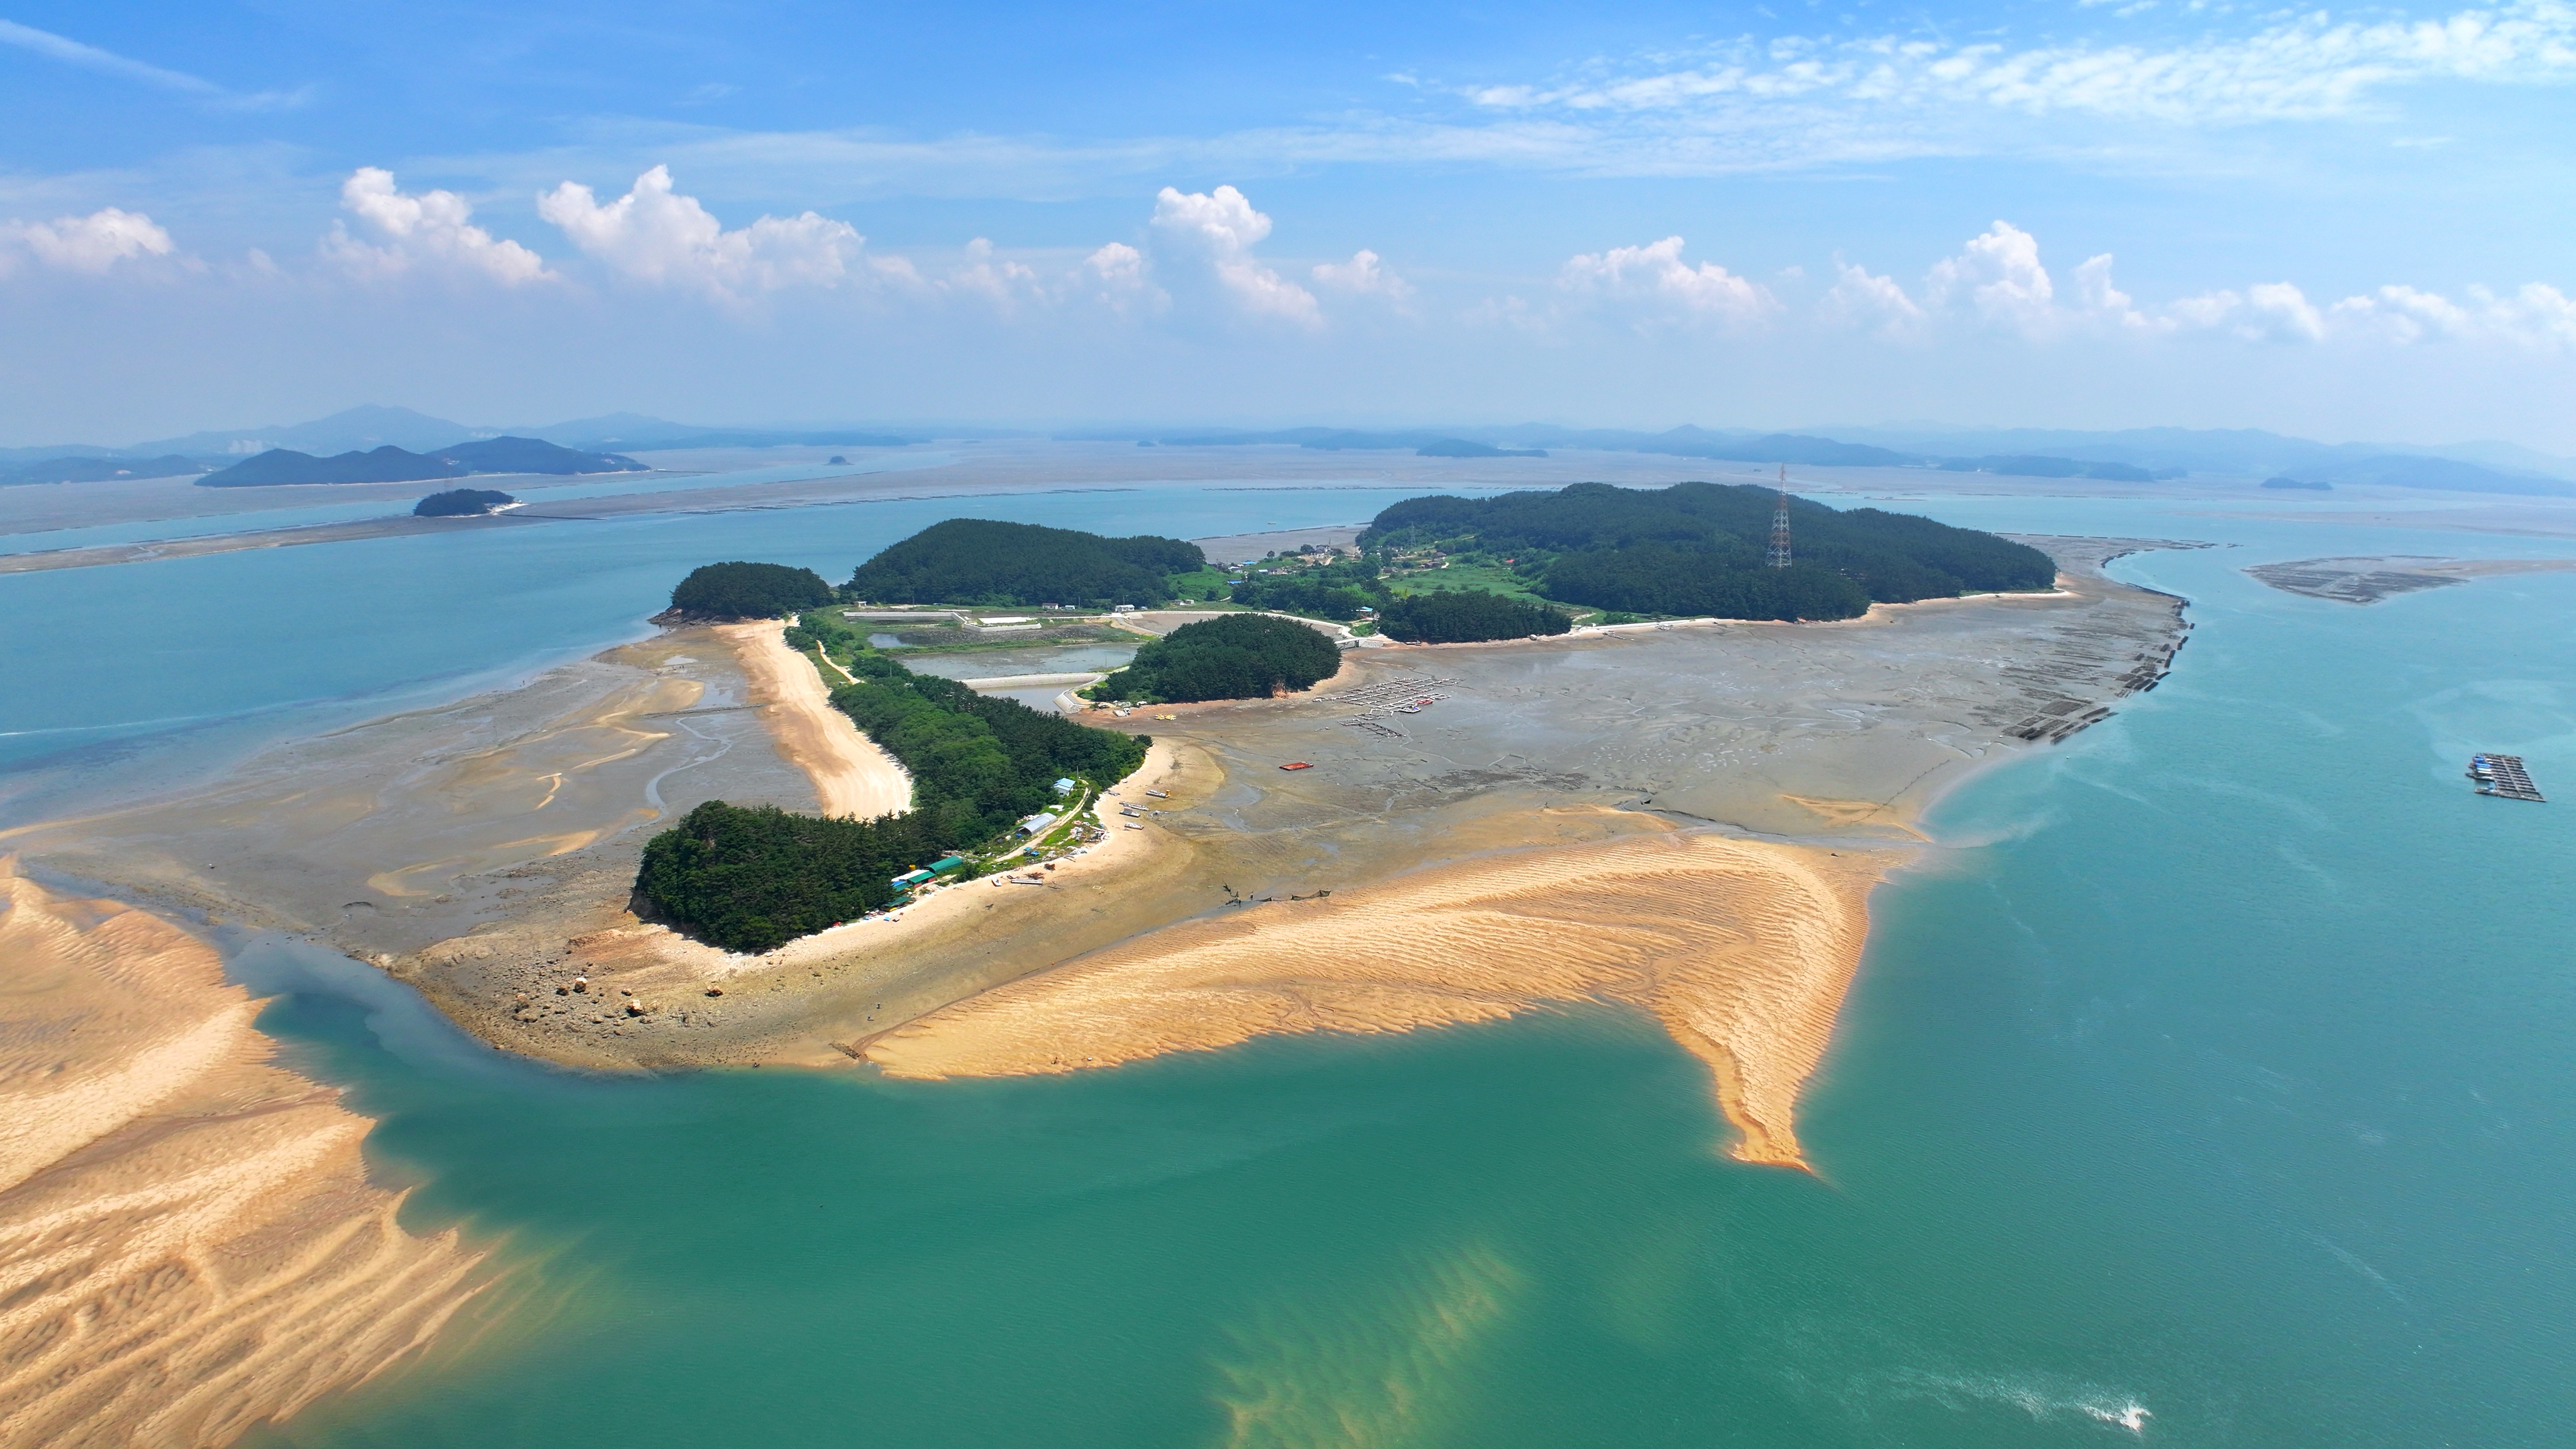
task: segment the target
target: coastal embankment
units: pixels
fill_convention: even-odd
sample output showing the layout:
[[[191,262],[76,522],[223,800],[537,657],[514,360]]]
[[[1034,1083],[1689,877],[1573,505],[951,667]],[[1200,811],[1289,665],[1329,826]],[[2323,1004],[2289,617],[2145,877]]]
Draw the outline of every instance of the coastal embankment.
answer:
[[[0,1444],[192,1448],[225,1443],[330,1391],[370,1378],[422,1347],[483,1284],[484,1260],[449,1231],[422,1237],[397,1222],[403,1195],[371,1184],[360,1147],[372,1124],[337,1104],[337,1094],[273,1063],[274,1044],[252,1025],[258,1003],[229,982],[211,945],[160,918],[112,901],[58,896],[20,875],[12,855],[0,858],[0,949],[11,983],[0,999]]]

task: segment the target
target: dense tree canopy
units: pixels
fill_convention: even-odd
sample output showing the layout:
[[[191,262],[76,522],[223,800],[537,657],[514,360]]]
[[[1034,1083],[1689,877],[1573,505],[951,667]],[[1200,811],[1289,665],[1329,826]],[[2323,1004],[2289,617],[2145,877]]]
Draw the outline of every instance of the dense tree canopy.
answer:
[[[1118,604],[1149,605],[1173,597],[1172,576],[1202,569],[1205,557],[1196,546],[1177,539],[1149,536],[1109,538],[1079,531],[989,520],[953,519],[935,525],[885,549],[859,567],[848,585],[851,596],[877,603],[953,603],[986,606],[1032,606],[1048,603],[1099,607]]]
[[[862,655],[855,666],[860,681],[834,690],[832,701],[903,765],[915,782],[912,811],[865,821],[801,816],[771,807],[744,808],[710,801],[647,844],[636,888],[661,917],[701,938],[733,950],[762,951],[888,904],[895,896],[892,877],[982,842],[1056,801],[1051,782],[1067,776],[1105,787],[1135,771],[1151,739],[1096,729],[1012,701],[982,696],[955,681],[913,674],[883,656]]]
[[[818,608],[834,601],[832,588],[812,570],[768,563],[733,561],[702,566],[692,571],[672,592],[670,608],[687,616],[720,619],[774,618],[806,608]]]
[[[1294,613],[1346,622],[1360,618],[1365,610],[1374,606],[1385,591],[1368,587],[1372,581],[1347,566],[1333,566],[1275,578],[1251,577],[1232,587],[1232,601],[1257,609]]]
[[[498,490],[461,488],[430,494],[415,505],[414,516],[435,517],[479,516],[518,501],[512,495]]]
[[[1340,652],[1334,641],[1309,625],[1269,615],[1242,612],[1186,625],[1142,647],[1128,668],[1113,674],[1092,691],[1098,698],[1172,702],[1269,697],[1278,692],[1302,690],[1338,672]]]
[[[1479,500],[1442,496],[1405,500],[1383,511],[1361,540],[1365,547],[1468,540],[1485,552],[1510,554],[1546,597],[1618,610],[1760,618],[1840,618],[1862,613],[1870,602],[1903,602],[1975,591],[2044,588],[2054,578],[2054,565],[2039,551],[1990,534],[1876,509],[1840,510],[1794,498],[1791,505],[1795,567],[1771,571],[1764,558],[1777,493],[1769,487],[1688,483],[1644,491],[1589,482],[1550,492],[1520,492]]]
[[[1561,609],[1485,590],[1444,590],[1394,598],[1379,616],[1380,631],[1401,642],[1464,642],[1563,634],[1572,626],[1569,616]]]

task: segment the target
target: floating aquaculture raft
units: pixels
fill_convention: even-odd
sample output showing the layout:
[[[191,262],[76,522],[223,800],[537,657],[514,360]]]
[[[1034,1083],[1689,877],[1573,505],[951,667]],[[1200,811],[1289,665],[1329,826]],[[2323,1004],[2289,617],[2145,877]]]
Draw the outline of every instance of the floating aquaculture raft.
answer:
[[[2476,792],[2482,795],[2544,803],[2546,799],[2534,786],[2520,756],[2481,753],[2472,757],[2467,773],[2476,783]]]

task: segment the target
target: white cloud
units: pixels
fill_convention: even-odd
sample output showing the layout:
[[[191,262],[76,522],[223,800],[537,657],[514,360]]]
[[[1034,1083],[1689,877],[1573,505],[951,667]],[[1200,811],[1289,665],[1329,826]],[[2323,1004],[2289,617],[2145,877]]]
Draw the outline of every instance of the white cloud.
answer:
[[[1272,218],[1256,210],[1236,187],[1221,184],[1211,193],[1183,193],[1169,185],[1160,189],[1152,221],[1157,275],[1171,283],[1176,271],[1203,270],[1218,294],[1247,316],[1312,327],[1321,325],[1320,310],[1314,295],[1258,262],[1251,249],[1272,232]]]
[[[1716,46],[1681,64],[1668,53],[1647,54],[1628,67],[1595,64],[1558,83],[1464,86],[1456,91],[1477,105],[1502,110],[1715,115],[1796,101],[1904,112],[1942,105],[2006,109],[2032,115],[2075,113],[2192,124],[2225,124],[2350,114],[2373,92],[2390,86],[2448,80],[2509,84],[2576,80],[2576,9],[2560,0],[2520,0],[2424,20],[2337,21],[2324,9],[2283,16],[2247,33],[2211,33],[2165,45],[2089,40],[2018,48],[1986,39],[1962,43],[1928,33],[1745,40]]]
[[[2081,310],[2090,317],[2126,328],[2151,328],[2158,325],[2138,310],[2130,296],[2116,287],[2111,278],[2114,256],[2106,253],[2090,258],[2076,268],[2073,274]]]
[[[1890,338],[1919,335],[1927,321],[1927,314],[1892,277],[1870,274],[1866,269],[1835,258],[1837,279],[1820,304],[1820,314],[1831,324],[1873,329]]]
[[[1685,240],[1677,234],[1644,246],[1621,247],[1570,258],[1560,272],[1560,286],[1577,297],[1607,301],[1641,309],[1640,327],[1675,318],[1738,328],[1759,321],[1778,307],[1769,290],[1710,261],[1694,267],[1680,259]]]
[[[1122,242],[1109,242],[1090,254],[1076,271],[1075,288],[1125,316],[1139,310],[1159,310],[1169,304],[1170,298],[1151,281],[1148,261],[1140,250]]]
[[[103,275],[119,262],[170,256],[175,249],[170,235],[147,215],[108,206],[86,216],[64,216],[49,222],[0,222],[0,276],[14,270],[21,255],[47,267]]]
[[[2053,282],[2040,260],[2035,236],[1999,219],[1986,232],[1968,241],[1960,254],[1935,264],[1926,281],[1926,298],[1933,309],[1964,305],[1988,322],[2008,326],[2032,336],[2045,335],[2058,321]]]
[[[299,106],[311,98],[315,88],[307,85],[292,91],[239,94],[196,76],[159,67],[36,28],[0,19],[0,43],[22,48],[66,64],[142,82],[159,88],[199,96],[222,110],[277,110]]]
[[[965,265],[949,273],[943,284],[950,292],[979,298],[1007,316],[1025,305],[1045,301],[1045,287],[1037,272],[1023,263],[997,257],[991,240],[979,237],[968,242]]]
[[[746,227],[728,231],[695,198],[676,193],[668,167],[657,165],[638,177],[626,196],[601,205],[589,187],[567,180],[537,200],[539,216],[558,227],[584,253],[633,278],[652,283],[690,288],[728,299],[795,286],[831,287],[900,274],[905,268],[863,268],[857,265],[865,239],[853,227],[808,211],[792,218],[760,217]]]
[[[2429,341],[2496,342],[2541,349],[2576,347],[2576,302],[2551,285],[2532,283],[2502,297],[2483,287],[2466,288],[2464,302],[2403,284],[2389,285],[2337,302],[2326,315],[2326,326],[2339,335],[2360,335],[2403,345]]]
[[[1319,287],[1352,295],[1381,297],[1400,309],[1407,305],[1414,293],[1412,285],[1384,266],[1382,258],[1372,250],[1360,249],[1348,262],[1317,264],[1312,269],[1312,275]]]
[[[341,203],[378,241],[368,242],[351,235],[344,223],[336,221],[321,243],[322,254],[351,273],[372,279],[398,276],[420,269],[438,269],[514,285],[551,278],[540,255],[514,241],[496,238],[471,222],[472,206],[456,193],[436,189],[414,196],[398,191],[393,174],[381,168],[361,167],[342,184]]]
[[[2171,315],[2180,326],[2194,329],[2223,332],[2246,342],[2319,342],[2327,337],[2325,318],[2294,283],[2278,282],[2251,285],[2242,291],[2224,289],[2181,299],[2172,305]]]
[[[0,18],[0,43],[20,47],[62,62],[98,72],[120,76],[171,90],[210,96],[223,94],[221,87],[195,76],[161,68],[48,32]]]

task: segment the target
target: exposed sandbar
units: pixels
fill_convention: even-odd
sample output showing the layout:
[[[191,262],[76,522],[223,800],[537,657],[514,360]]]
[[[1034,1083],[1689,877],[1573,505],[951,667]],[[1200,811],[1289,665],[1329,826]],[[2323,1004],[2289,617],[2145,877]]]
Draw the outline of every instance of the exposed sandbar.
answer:
[[[868,819],[910,810],[913,783],[900,764],[830,704],[829,691],[812,660],[785,644],[783,621],[768,621],[716,626],[715,633],[728,642],[781,752],[813,781],[824,815]]]
[[[17,875],[15,857],[0,857],[0,954],[10,982],[0,1000],[0,1444],[214,1446],[385,1369],[424,1344],[478,1288],[481,1258],[450,1233],[414,1236],[396,1222],[402,1196],[369,1183],[360,1150],[370,1122],[338,1106],[335,1093],[270,1063],[274,1045],[252,1026],[257,1003],[225,979],[212,947],[163,920],[112,901],[64,899]]]
[[[1887,867],[1884,852],[1833,851],[1670,831],[1583,847],[1517,852],[1440,867],[1377,885],[1171,927],[934,1013],[871,1043],[866,1055],[897,1077],[1022,1075],[1108,1066],[1166,1052],[1216,1049],[1269,1033],[1388,1031],[1496,1019],[1550,1004],[1612,999],[1648,1011],[1712,1069],[1720,1105],[1742,1135],[1734,1153],[1747,1161],[1804,1167],[1792,1116],[1799,1090],[1822,1056],[1866,936],[1865,894]]]
[[[2323,558],[2250,566],[2243,572],[2275,589],[2327,600],[2366,605],[2402,594],[2460,584],[2479,577],[2545,572],[2576,571],[2576,559],[2505,559],[2463,560],[2432,556],[2372,556]]]

